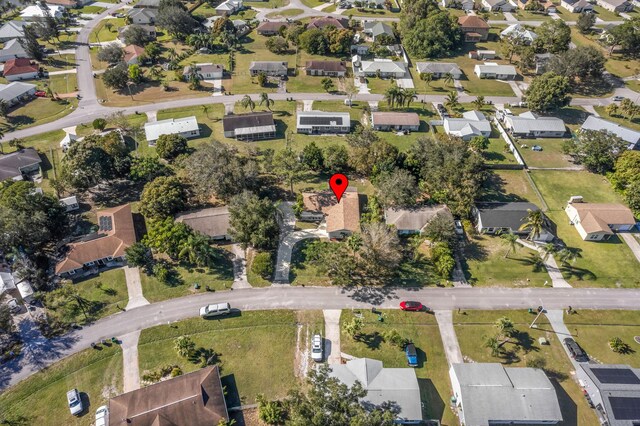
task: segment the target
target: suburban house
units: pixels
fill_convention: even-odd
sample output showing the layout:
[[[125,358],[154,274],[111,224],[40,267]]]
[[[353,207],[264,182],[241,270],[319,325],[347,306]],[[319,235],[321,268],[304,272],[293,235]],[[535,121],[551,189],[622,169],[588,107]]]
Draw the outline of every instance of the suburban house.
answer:
[[[78,241],[70,244],[65,258],[56,265],[55,273],[62,277],[69,277],[91,273],[95,273],[100,266],[115,266],[125,261],[125,249],[132,245],[136,242],[136,236],[130,204],[126,204],[116,207],[102,210],[97,213],[99,228],[97,233],[86,235]]]
[[[6,293],[11,297],[13,297],[19,300],[21,299],[25,302],[31,302],[34,298],[34,289],[28,280],[20,279],[14,272],[13,274],[9,269],[0,271],[0,299],[3,294]]]
[[[605,130],[614,134],[625,141],[629,143],[628,149],[631,150],[636,148],[640,139],[640,132],[620,125],[616,123],[605,120],[601,118],[590,115],[582,125],[580,130],[589,130],[600,131]]]
[[[544,53],[542,54],[535,54],[535,73],[538,75],[544,74],[547,70],[548,63],[555,55],[551,53]]]
[[[509,26],[504,30],[500,34],[501,38],[517,39],[522,41],[525,45],[529,45],[539,36],[532,31],[527,29],[523,26],[518,23]]]
[[[494,234],[507,233],[511,232],[520,235],[527,235],[530,231],[528,228],[520,230],[521,226],[526,223],[526,219],[530,211],[540,211],[537,206],[528,202],[485,202],[477,203],[472,209],[472,213],[477,231],[484,234]],[[553,240],[554,236],[550,231],[548,224],[535,240],[538,241],[549,241]]]
[[[153,8],[131,8],[127,13],[128,18],[132,24],[141,25],[154,25],[156,20],[157,10]]]
[[[627,0],[596,0],[596,4],[607,10],[613,12],[621,13],[622,12],[629,12],[633,10],[633,3]]]
[[[40,165],[42,161],[37,151],[32,148],[25,148],[8,154],[0,156],[0,182],[9,179],[16,181],[20,181],[23,180],[30,175],[39,174],[41,170]]]
[[[388,401],[394,402],[399,410],[395,422],[401,424],[422,424],[422,405],[420,395],[420,389],[415,371],[411,368],[384,368],[382,361],[366,358],[357,358],[349,361],[345,364],[331,364],[330,377],[336,378],[342,383],[350,387],[354,385],[357,380],[368,393],[360,402],[365,406],[379,406]]]
[[[486,21],[479,17],[474,15],[467,15],[458,18],[458,22],[465,38],[465,42],[471,42],[486,41],[488,38],[490,26]]]
[[[224,70],[223,66],[219,64],[207,63],[198,63],[200,64],[195,64],[196,70],[199,76],[204,80],[223,79]],[[184,67],[183,75],[187,75],[191,73],[191,69],[189,65]]]
[[[55,5],[59,5],[64,7],[68,9],[71,8],[76,8],[81,7],[84,5],[93,2],[90,0],[49,0],[47,3]]]
[[[504,80],[514,80],[517,76],[516,68],[512,65],[502,65],[495,63],[486,62],[482,65],[475,65],[474,69],[474,73],[480,78],[488,78]]]
[[[594,7],[592,3],[587,0],[561,0],[561,6],[569,11],[573,13],[592,12]]]
[[[247,21],[240,19],[236,19],[231,21],[234,26],[235,30],[236,28],[236,32],[239,36],[242,35],[247,34],[251,29],[248,25]]]
[[[39,74],[39,65],[27,58],[18,58],[16,59],[10,59],[6,61],[3,71],[3,75],[7,80],[12,81],[30,79],[35,79]]]
[[[582,239],[586,241],[598,241],[607,240],[618,231],[629,231],[633,229],[636,223],[633,213],[629,208],[621,204],[590,203],[584,202],[582,196],[572,196],[567,205],[565,211],[570,220],[571,224],[575,226]]]
[[[206,426],[216,425],[229,420],[222,384],[221,385],[219,366],[210,366],[122,394],[109,400],[108,406],[110,426],[163,426],[175,425]]]
[[[449,73],[455,80],[459,80],[462,77],[463,73],[457,64],[453,63],[439,62],[416,62],[416,69],[419,74],[431,74],[435,78],[440,78],[444,77]]]
[[[243,9],[243,0],[227,0],[215,7],[216,14],[219,16],[230,16]]]
[[[314,111],[297,111],[297,124],[296,128],[298,133],[309,134],[342,133],[349,133],[351,129],[350,116],[349,112],[336,112]]]
[[[37,4],[28,6],[23,9],[20,15],[24,21],[40,21],[44,20],[48,16],[50,16],[57,19],[61,19],[64,13],[65,9],[64,7],[58,5],[54,5],[43,3],[37,3]]]
[[[563,137],[566,131],[564,121],[555,117],[543,117],[529,111],[516,116],[510,115],[505,116],[504,121],[505,128],[510,131],[512,135],[519,137],[530,138],[544,137],[559,138]]]
[[[24,21],[9,21],[0,27],[0,42],[6,42],[13,39],[23,37],[24,35],[24,27],[31,23]]]
[[[159,9],[160,4],[160,0],[140,0],[134,4],[132,8],[148,8]]]
[[[348,21],[342,18],[338,19],[331,17],[321,17],[310,20],[312,21],[307,25],[307,29],[323,29],[327,27],[334,27],[338,29],[344,29],[348,28]]]
[[[249,68],[250,74],[252,77],[256,76],[261,73],[262,73],[268,76],[286,76],[288,72],[288,62],[284,61],[252,61]]]
[[[615,426],[632,426],[640,423],[640,369],[633,368],[628,365],[612,364],[599,364],[579,363],[581,370],[577,373],[585,373],[579,375],[583,383],[583,388],[594,407],[602,425]]]
[[[130,65],[139,63],[139,59],[144,53],[144,48],[140,46],[134,45],[128,45],[123,48],[124,52],[124,62]]]
[[[327,231],[330,238],[337,239],[343,238],[360,231],[360,199],[356,187],[348,187],[342,197],[339,204],[334,194],[330,191],[314,192],[306,192],[302,193],[303,201],[303,210],[300,216],[300,220],[310,222],[320,222],[326,218]]]
[[[406,63],[399,61],[393,61],[390,59],[382,59],[376,58],[372,61],[361,61],[360,55],[355,55],[352,60],[354,75],[358,76],[387,78],[403,78],[408,71]]]
[[[516,7],[510,1],[506,0],[482,0],[481,3],[484,9],[489,11],[508,12],[512,12]]]
[[[273,118],[273,112],[255,112],[244,114],[234,114],[223,116],[223,128],[224,136],[228,138],[233,138],[238,140],[249,141],[257,140],[272,139],[276,137],[276,127]]]
[[[346,73],[347,68],[344,62],[340,61],[324,61],[315,60],[311,61],[307,61],[305,67],[305,71],[307,75],[316,76],[344,77]]]
[[[495,59],[496,57],[496,52],[493,50],[473,50],[468,53],[469,58],[474,59],[480,60]]]
[[[554,3],[549,0],[545,1],[538,1],[538,3],[543,8],[542,10],[546,13],[556,13],[556,6]],[[538,0],[516,0],[517,5],[519,9],[525,10],[529,2],[530,1],[536,1]]]
[[[430,221],[439,215],[443,215],[449,219],[453,225],[453,217],[447,206],[441,204],[439,205],[423,206],[412,208],[389,208],[384,211],[385,221],[387,225],[394,226],[400,235],[421,234]]]
[[[10,106],[15,105],[25,100],[31,99],[34,95],[36,90],[36,85],[30,83],[18,82],[13,82],[8,84],[0,84],[0,99],[4,100]]]
[[[186,224],[195,231],[197,231],[216,240],[231,240],[229,233],[229,212],[228,207],[224,206],[225,207],[207,208],[179,214],[174,221]]]
[[[420,119],[417,113],[399,112],[371,112],[371,125],[374,130],[418,131],[420,126]]]
[[[157,35],[156,34],[156,27],[153,25],[135,25],[135,27],[142,28],[151,40],[155,40]],[[122,27],[118,28],[118,34],[117,38],[123,43],[125,43],[125,39],[124,35],[128,28],[132,27],[134,25],[127,25]]]
[[[196,137],[200,135],[199,125],[195,116],[185,117],[186,118],[160,120],[160,121],[145,123],[144,127],[146,138],[150,145],[155,145],[155,141],[162,135],[178,134],[186,138]]]
[[[289,23],[280,21],[263,21],[258,25],[257,30],[257,34],[265,36],[271,36],[279,34],[280,29],[284,27],[285,29],[289,27]]]
[[[498,363],[453,363],[449,370],[453,393],[452,400],[455,404],[461,424],[472,426],[511,425],[521,424],[530,426],[539,425],[559,425],[563,420],[555,388],[543,370],[535,368],[506,368]]]
[[[19,39],[13,39],[6,42],[3,47],[0,51],[0,62],[5,62],[11,59],[22,58],[29,58],[29,55],[19,42]]]
[[[471,0],[441,0],[442,7],[447,8],[452,8],[461,9],[467,11],[473,10],[475,6],[475,1]]]
[[[365,21],[364,24],[363,33],[370,37],[375,41],[377,37],[382,36],[380,35],[385,34],[395,39],[395,35],[393,31],[393,28],[386,24],[382,22],[378,21]]]
[[[79,204],[76,196],[69,196],[71,197],[66,197],[59,200],[60,204],[64,207],[66,212],[69,212],[74,211],[79,209]]]
[[[478,136],[490,137],[492,131],[491,124],[482,112],[476,111],[468,111],[462,114],[462,118],[457,118],[445,117],[443,121],[444,130],[449,135],[459,137],[466,141]]]

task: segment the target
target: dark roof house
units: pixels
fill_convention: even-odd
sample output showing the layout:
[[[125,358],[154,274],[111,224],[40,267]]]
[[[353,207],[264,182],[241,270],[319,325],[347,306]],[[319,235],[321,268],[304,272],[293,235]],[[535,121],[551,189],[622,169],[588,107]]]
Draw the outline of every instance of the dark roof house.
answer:
[[[628,365],[606,364],[593,364],[579,363],[581,368],[587,377],[584,388],[593,404],[602,424],[613,426],[634,426],[640,423],[640,369],[633,368]]]
[[[450,211],[446,205],[435,205],[431,206],[424,206],[413,208],[387,208],[384,213],[386,224],[395,226],[399,234],[404,234],[421,233],[432,219],[439,215],[443,215],[449,219],[453,224],[453,217]]]
[[[345,19],[339,19],[331,17],[322,17],[311,20],[307,27],[309,29],[314,29],[312,28],[321,29],[331,26],[339,29],[343,29],[348,28],[348,21]]]
[[[540,210],[537,206],[532,203],[526,202],[488,202],[484,203],[477,203],[472,210],[478,232],[490,234],[504,232],[512,232],[516,234],[526,234],[530,231],[527,229],[520,230],[520,227],[525,223],[529,211],[536,211]],[[554,238],[549,229],[550,225],[548,222],[545,230],[535,239],[542,241],[549,241]]]
[[[345,62],[341,61],[322,61],[317,60],[313,61],[307,61],[305,65],[305,70],[307,74],[314,75],[321,75],[344,76],[347,70]]]
[[[186,374],[117,396],[109,401],[109,426],[175,426],[179,425],[200,426],[218,425],[221,420],[228,420],[228,414],[225,402],[218,366],[210,366],[199,370]]]
[[[277,34],[279,30],[283,27],[288,28],[290,24],[288,22],[278,21],[263,21],[258,26],[256,30],[258,34],[263,35],[273,35]]]
[[[235,138],[239,140],[254,140],[275,138],[276,134],[276,127],[273,118],[273,112],[256,112],[245,114],[232,114],[223,117],[223,128],[224,136],[230,138]]]
[[[22,180],[24,174],[37,170],[38,170],[42,161],[37,151],[32,148],[26,148],[0,157],[0,182],[7,179],[18,180]]]
[[[211,237],[215,239],[230,239],[229,234],[229,211],[227,206],[222,207],[202,209],[181,214],[176,217],[176,222],[183,222],[194,230]]]

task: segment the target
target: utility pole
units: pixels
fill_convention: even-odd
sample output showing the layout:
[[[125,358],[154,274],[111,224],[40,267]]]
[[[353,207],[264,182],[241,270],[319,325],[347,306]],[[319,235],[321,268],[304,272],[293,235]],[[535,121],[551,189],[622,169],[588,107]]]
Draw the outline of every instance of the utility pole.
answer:
[[[539,317],[544,311],[542,300],[540,298],[540,304],[539,308],[538,313],[531,324],[530,324],[529,328],[534,328],[534,326],[536,322]]]

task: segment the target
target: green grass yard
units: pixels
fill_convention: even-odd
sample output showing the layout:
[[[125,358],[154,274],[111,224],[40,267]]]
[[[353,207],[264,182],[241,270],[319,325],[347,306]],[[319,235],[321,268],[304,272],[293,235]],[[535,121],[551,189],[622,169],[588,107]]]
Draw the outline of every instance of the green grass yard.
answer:
[[[572,378],[572,366],[560,342],[555,336],[546,318],[542,317],[537,321],[539,329],[530,329],[529,324],[533,321],[534,315],[523,311],[466,311],[458,313],[454,312],[454,326],[463,356],[477,362],[499,362],[505,364],[505,367],[525,367],[528,360],[543,358],[546,362],[546,370],[556,390],[562,412],[564,425],[598,425],[594,411],[590,409],[578,385]],[[489,349],[484,347],[484,336],[493,336],[497,331],[493,324],[497,319],[504,316],[510,318],[514,323],[516,329],[521,332],[519,341],[521,345],[517,346],[508,342],[504,347],[512,355],[500,358],[492,357]],[[550,345],[539,345],[538,340],[542,336],[549,341]]]
[[[300,15],[305,12],[302,9],[292,8],[288,9],[277,10],[273,12],[268,13],[267,16],[268,18],[275,19],[291,17],[294,17]]]
[[[37,373],[5,391],[0,396],[3,418],[23,418],[24,422],[14,424],[49,426],[57,426],[62,424],[70,426],[88,426],[93,424],[95,410],[100,406],[107,403],[109,398],[122,393],[122,354],[118,344],[98,350],[89,349],[67,358]],[[81,417],[74,417],[70,414],[66,399],[66,392],[73,388],[78,388],[84,403],[89,405]]]
[[[8,121],[6,118],[0,119],[0,124],[5,124],[5,131],[22,129],[54,121],[61,118],[66,115],[70,114],[75,108],[77,104],[77,100],[73,98],[61,101],[53,101],[48,98],[37,98],[23,104],[16,108],[11,110],[8,116]]]
[[[290,272],[289,276],[291,285],[314,286],[330,286],[331,284],[329,277],[327,276],[325,272],[320,272],[317,266],[308,264],[306,261],[306,257],[304,254],[304,249],[310,244],[318,239],[307,239],[301,241],[295,245],[292,252]]]
[[[562,145],[566,139],[546,138],[540,138],[536,139],[520,139],[517,145],[518,149],[528,167],[558,168],[576,166],[570,161],[570,157],[562,153]],[[543,151],[533,151],[531,148],[535,145],[542,147]],[[526,144],[528,147],[521,147],[522,144]]]
[[[235,315],[215,320],[191,319],[143,330],[139,342],[140,375],[166,365],[179,365],[185,373],[196,370],[200,367],[184,358],[179,357],[173,347],[173,341],[176,337],[185,335],[191,337],[198,347],[212,349],[218,354],[223,386],[227,387],[227,402],[229,406],[244,404],[252,404],[258,393],[264,393],[267,398],[281,398],[298,383],[296,372],[299,366],[296,362],[296,340],[298,323],[301,330],[299,343],[301,348],[305,346],[307,337],[324,330],[322,311],[277,311],[244,311]]]
[[[640,130],[640,117],[635,117],[632,119],[625,118],[618,116],[612,116],[606,113],[606,107],[598,106],[593,107],[603,119],[608,120],[629,128],[636,130]]]
[[[112,41],[116,40],[118,33],[118,28],[125,26],[125,18],[115,18],[113,19],[103,20],[94,28],[89,37],[89,42],[91,43]],[[105,25],[107,22],[113,25],[110,31]]]
[[[491,170],[485,183],[480,198],[481,201],[497,201],[501,202],[514,201],[528,201],[540,206],[540,201],[523,170]]]
[[[606,311],[578,310],[576,314],[568,315],[565,312],[564,319],[565,324],[576,340],[590,356],[602,363],[611,364],[628,364],[636,368],[640,368],[640,345],[634,341],[634,336],[640,336],[640,311]],[[608,341],[614,337],[618,337],[630,347],[631,351],[626,354],[615,353],[609,348]]]
[[[73,281],[73,284],[83,298],[95,305],[95,312],[91,315],[90,319],[96,319],[116,313],[120,311],[119,307],[124,308],[128,301],[128,294],[124,271],[121,267],[104,271],[99,274],[86,279]],[[75,321],[82,322],[86,320],[80,312]],[[98,287],[99,283],[102,285],[102,289]]]
[[[448,404],[452,393],[448,374],[448,367],[437,324],[433,315],[422,313],[413,313],[396,310],[384,310],[385,319],[382,323],[377,320],[377,316],[373,314],[368,310],[362,310],[365,326],[362,332],[363,338],[359,341],[355,341],[343,332],[341,336],[341,351],[356,357],[367,357],[383,361],[384,368],[406,368],[406,358],[402,350],[383,341],[382,334],[391,329],[395,329],[404,337],[411,339],[416,345],[419,362],[419,367],[415,369],[420,387],[424,419],[440,419],[443,425],[453,425],[458,423]],[[341,324],[350,321],[353,316],[351,311],[344,310],[341,317]]]

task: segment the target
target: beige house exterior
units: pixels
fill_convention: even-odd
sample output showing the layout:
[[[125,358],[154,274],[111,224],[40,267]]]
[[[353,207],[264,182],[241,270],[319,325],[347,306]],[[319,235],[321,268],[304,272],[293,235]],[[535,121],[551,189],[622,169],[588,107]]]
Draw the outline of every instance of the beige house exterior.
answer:
[[[583,240],[588,241],[601,241],[610,239],[614,232],[632,230],[636,223],[633,213],[629,208],[621,204],[589,203],[582,201],[582,197],[571,197],[565,211],[571,222],[575,227]]]

